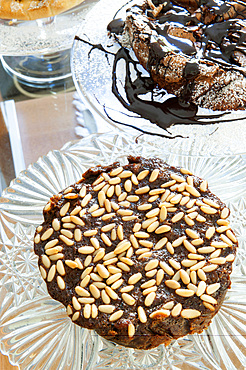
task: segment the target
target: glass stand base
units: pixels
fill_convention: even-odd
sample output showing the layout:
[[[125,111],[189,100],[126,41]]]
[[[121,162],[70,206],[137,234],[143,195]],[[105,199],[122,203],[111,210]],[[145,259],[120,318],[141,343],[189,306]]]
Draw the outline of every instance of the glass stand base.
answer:
[[[1,56],[1,61],[3,66],[7,73],[11,75],[12,77],[16,77],[19,83],[32,87],[39,88],[49,88],[58,87],[64,84],[65,79],[71,79],[70,58],[70,49],[67,50],[56,52],[55,53],[37,56]]]

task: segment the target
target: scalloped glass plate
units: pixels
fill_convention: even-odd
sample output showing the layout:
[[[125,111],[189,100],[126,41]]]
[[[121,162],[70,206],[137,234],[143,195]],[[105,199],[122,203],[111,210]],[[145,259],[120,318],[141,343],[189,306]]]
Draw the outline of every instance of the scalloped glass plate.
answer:
[[[92,370],[153,369],[164,370],[183,369],[187,370],[198,369],[218,369],[243,370],[246,366],[246,297],[245,293],[246,283],[246,156],[233,154],[228,152],[222,156],[215,155],[211,156],[204,154],[204,146],[186,145],[186,154],[181,154],[183,144],[182,140],[174,146],[169,139],[166,143],[157,138],[154,142],[151,137],[137,138],[120,133],[118,134],[98,134],[68,144],[60,151],[52,151],[22,172],[3,193],[0,202],[0,333],[1,351],[9,356],[10,362],[17,365],[22,369],[74,369]],[[105,165],[117,160],[125,164],[127,154],[138,155],[149,157],[158,156],[173,165],[180,165],[207,179],[211,190],[217,194],[231,209],[231,223],[240,243],[232,275],[232,286],[221,309],[208,329],[199,335],[191,335],[178,340],[166,348],[162,345],[155,349],[147,351],[133,350],[116,345],[101,338],[92,331],[85,330],[73,324],[66,314],[63,306],[49,297],[46,286],[41,277],[37,265],[37,258],[33,251],[33,236],[35,228],[42,220],[42,209],[51,196],[80,178],[81,174],[90,167],[100,164]]]
[[[127,126],[133,126],[146,131],[163,135],[168,135],[168,132],[154,124],[128,111],[115,96],[112,91],[112,74],[114,59],[114,55],[110,54],[105,55],[105,52],[96,48],[92,49],[90,45],[75,39],[72,50],[71,67],[75,86],[81,97],[100,117],[107,120],[110,124],[122,129],[127,130]],[[204,125],[193,124],[189,125],[176,125],[169,128],[168,130],[172,136],[179,135],[188,136],[192,141],[194,137],[199,139],[202,136],[207,138],[212,146],[219,142],[232,147],[234,152],[246,152],[246,113],[241,111],[230,113],[223,118],[224,122],[212,124]],[[134,0],[124,0],[120,2],[113,0],[100,0],[95,6],[87,15],[82,23],[80,28],[77,32],[77,36],[84,40],[96,45],[101,44],[105,49],[111,53],[116,53],[119,48],[119,44],[109,37],[107,31],[107,25],[114,18],[120,18],[125,19],[126,9],[137,2]],[[125,97],[123,90],[125,83],[125,65],[122,60],[117,69],[118,88],[122,85],[122,96]],[[245,117],[242,121],[225,122],[225,120],[239,118]],[[198,113],[202,115],[207,111],[201,108]],[[123,123],[125,126],[113,122],[113,120]]]

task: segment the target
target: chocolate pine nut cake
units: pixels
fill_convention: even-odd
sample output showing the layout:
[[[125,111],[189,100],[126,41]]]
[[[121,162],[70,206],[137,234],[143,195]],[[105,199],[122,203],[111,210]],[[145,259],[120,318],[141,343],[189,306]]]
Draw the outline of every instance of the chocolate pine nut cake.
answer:
[[[169,93],[173,94],[187,102],[191,102],[201,107],[219,111],[245,109],[246,105],[246,7],[245,1],[205,0],[141,0],[127,11],[125,31],[135,54],[140,63],[150,74],[155,83]]]
[[[52,197],[44,209],[44,222],[37,227],[34,239],[35,252],[39,257],[40,272],[47,285],[48,291],[51,297],[63,303],[71,320],[84,328],[93,329],[101,336],[116,343],[129,347],[147,350],[163,343],[167,345],[173,340],[188,334],[199,333],[206,329],[221,306],[230,284],[230,276],[238,242],[228,222],[229,210],[221,200],[209,190],[207,181],[195,176],[185,169],[171,166],[157,158],[148,159],[129,156],[127,165],[123,166],[116,162],[106,167],[97,166],[84,173],[81,180]]]

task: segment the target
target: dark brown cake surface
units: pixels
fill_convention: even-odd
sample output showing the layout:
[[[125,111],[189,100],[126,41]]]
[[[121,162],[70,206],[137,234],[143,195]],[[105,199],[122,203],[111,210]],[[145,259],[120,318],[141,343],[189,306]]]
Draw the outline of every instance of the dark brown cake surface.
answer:
[[[129,35],[130,43],[140,63],[149,73],[158,86],[186,101],[194,103],[204,108],[215,110],[232,110],[245,109],[246,105],[246,19],[246,5],[243,1],[206,0],[202,1],[172,0],[142,0],[127,11],[125,32]]]
[[[118,162],[106,167],[99,166],[88,170],[79,182],[52,197],[44,209],[44,223],[37,228],[34,240],[35,252],[39,257],[40,272],[46,283],[51,296],[65,305],[69,316],[77,324],[95,331],[106,338],[122,345],[142,349],[150,349],[162,343],[169,344],[172,340],[191,333],[200,332],[208,326],[222,304],[227,290],[230,286],[230,276],[237,246],[237,240],[228,222],[229,210],[209,189],[206,181],[192,175],[189,171],[182,168],[171,167],[158,158],[146,159],[139,157],[129,157],[129,164],[122,167]]]

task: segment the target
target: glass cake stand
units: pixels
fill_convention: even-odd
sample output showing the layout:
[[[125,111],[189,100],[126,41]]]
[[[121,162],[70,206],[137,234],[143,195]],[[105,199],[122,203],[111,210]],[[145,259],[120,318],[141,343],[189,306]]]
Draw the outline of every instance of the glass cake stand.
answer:
[[[173,147],[172,141],[148,136],[138,138],[122,133],[116,134],[109,133],[92,135],[79,141],[67,143],[60,151],[55,150],[40,159],[20,174],[3,193],[0,202],[0,347],[2,352],[8,356],[11,363],[19,366],[20,370],[111,370],[225,370],[244,370],[246,366],[246,268],[246,166],[245,155],[237,155],[230,153],[222,155],[208,154],[193,143],[186,144],[185,153],[181,142]],[[128,154],[136,156],[152,157],[157,156],[170,164],[187,168],[195,174],[208,180],[210,190],[217,195],[231,210],[230,221],[239,243],[231,277],[232,283],[221,308],[213,319],[209,328],[202,333],[180,338],[167,347],[162,346],[146,351],[122,347],[99,337],[93,330],[89,331],[74,324],[68,317],[64,306],[50,297],[38,269],[37,258],[33,250],[33,239],[35,228],[43,221],[42,210],[50,197],[81,178],[81,174],[91,166],[104,165],[118,161],[124,165]]]
[[[100,117],[122,130],[127,130],[134,127],[141,133],[148,133],[170,137],[173,143],[182,139],[186,145],[187,141],[195,139],[198,141],[202,138],[206,137],[210,145],[208,148],[209,152],[215,150],[223,152],[229,147],[233,152],[240,153],[246,152],[246,111],[228,112],[221,118],[217,120],[213,119],[217,123],[210,123],[210,119],[203,119],[207,124],[179,124],[171,126],[166,130],[130,111],[118,100],[112,90],[112,76],[115,59],[115,55],[120,48],[119,43],[112,37],[108,36],[107,26],[113,19],[126,18],[126,10],[137,2],[134,0],[122,0],[120,4],[114,0],[100,0],[94,7],[92,12],[88,12],[80,27],[77,31],[75,40],[73,46],[71,60],[71,66],[74,82],[77,90],[84,102]],[[126,65],[122,59],[117,65],[116,73],[118,82],[118,88],[124,100],[126,93],[124,89],[126,82]],[[206,109],[199,108],[198,113],[202,118],[207,114],[219,114],[222,112],[213,112]],[[173,138],[178,135],[184,137],[175,139]],[[141,70],[141,73],[148,75],[146,71]],[[144,96],[145,100],[150,99],[150,93],[148,98]],[[99,45],[103,46],[104,50],[97,46]],[[127,106],[127,98],[125,102]]]
[[[0,19],[0,49],[1,61],[5,69],[8,73],[16,78],[23,84],[36,87],[47,87],[57,85],[67,79],[71,79],[70,58],[70,52],[76,31],[84,19],[87,13],[98,0],[86,0],[78,6],[54,17],[47,18],[31,21],[4,20]]]

